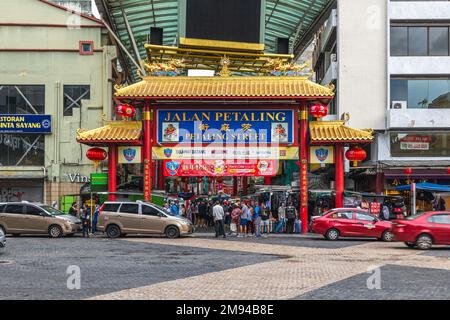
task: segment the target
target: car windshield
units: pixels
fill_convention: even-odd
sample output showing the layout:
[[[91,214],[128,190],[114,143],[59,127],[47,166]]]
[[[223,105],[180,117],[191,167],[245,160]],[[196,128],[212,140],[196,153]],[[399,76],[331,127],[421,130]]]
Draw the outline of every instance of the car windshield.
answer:
[[[159,209],[161,211],[165,214],[171,216],[177,216],[175,215],[169,210],[164,209],[164,208],[159,205],[152,203],[148,202],[144,202],[154,207],[155,208]]]
[[[50,206],[42,205],[43,206],[39,206],[47,212],[51,214],[52,215],[64,215],[65,213],[61,211]]]
[[[418,214],[406,217],[405,216],[405,220],[413,220],[425,214],[424,212],[422,213],[418,213]]]

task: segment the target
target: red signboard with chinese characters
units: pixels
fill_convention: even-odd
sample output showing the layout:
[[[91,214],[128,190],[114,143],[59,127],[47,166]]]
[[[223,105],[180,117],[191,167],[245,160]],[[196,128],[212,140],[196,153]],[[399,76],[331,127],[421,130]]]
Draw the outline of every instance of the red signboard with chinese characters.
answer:
[[[181,159],[179,160],[164,160],[163,164],[164,172],[164,176],[181,176],[185,177],[194,176],[271,176],[276,176],[278,168],[278,160],[249,160],[246,162],[236,162],[232,160],[197,160]]]

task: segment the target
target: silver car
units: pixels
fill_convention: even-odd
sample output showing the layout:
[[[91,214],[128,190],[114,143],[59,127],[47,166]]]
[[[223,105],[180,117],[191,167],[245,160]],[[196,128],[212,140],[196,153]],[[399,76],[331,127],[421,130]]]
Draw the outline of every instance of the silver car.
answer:
[[[6,246],[6,238],[5,234],[2,229],[1,227],[0,229],[0,250],[5,248]]]

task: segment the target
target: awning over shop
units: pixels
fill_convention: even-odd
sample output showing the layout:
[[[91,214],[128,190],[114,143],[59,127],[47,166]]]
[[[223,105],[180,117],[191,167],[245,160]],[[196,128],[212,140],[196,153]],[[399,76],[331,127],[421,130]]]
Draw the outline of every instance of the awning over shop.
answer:
[[[305,97],[330,99],[335,95],[332,87],[328,88],[312,82],[305,77],[272,77],[268,76],[262,77],[187,77],[179,76],[177,77],[144,77],[142,81],[126,87],[117,89],[115,96],[119,98],[135,97],[158,98],[212,98],[232,97],[253,98],[277,97],[290,98]]]
[[[416,189],[419,190],[431,191],[438,192],[450,192],[450,186],[428,183],[417,183],[416,185]],[[411,189],[411,185],[402,185],[404,186],[399,186],[395,188],[395,190],[400,191],[407,191]]]
[[[330,143],[339,142],[357,143],[366,142],[371,142],[374,138],[372,130],[362,130],[353,128],[346,126],[344,121],[311,121],[310,124],[310,132],[311,142],[314,144]]]
[[[79,129],[77,131],[77,142],[90,145],[105,145],[109,143],[133,145],[141,144],[140,139],[142,132],[142,121],[112,121],[105,126],[91,130]]]

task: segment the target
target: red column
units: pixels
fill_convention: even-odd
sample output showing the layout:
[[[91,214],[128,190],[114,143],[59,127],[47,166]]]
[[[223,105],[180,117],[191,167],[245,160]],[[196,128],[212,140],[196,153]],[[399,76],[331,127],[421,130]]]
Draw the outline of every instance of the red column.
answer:
[[[378,172],[376,176],[376,191],[375,189],[376,194],[382,195],[384,192],[384,178],[385,180],[384,173],[382,172]]]
[[[111,192],[108,196],[108,200],[111,201],[115,201],[116,199],[116,195],[114,194],[110,194],[117,191],[117,163],[118,165],[117,145],[113,144],[110,144],[108,148],[108,192]]]
[[[248,178],[246,177],[242,177],[243,185],[243,194],[246,195],[247,195],[248,182]]]
[[[235,197],[238,193],[238,177],[233,177],[233,192],[232,192]]]
[[[271,178],[270,176],[266,176],[264,179],[264,183],[266,186],[270,186],[271,184]]]
[[[335,145],[335,180],[336,196],[336,200],[335,207],[338,208],[342,208],[343,206],[344,181],[344,148],[343,144],[339,143]]]
[[[302,105],[300,111],[300,135],[299,139],[300,149],[300,212],[301,229],[302,233],[308,233],[308,157],[307,159],[309,146],[308,135],[308,114],[307,105]]]
[[[164,178],[163,166],[163,162],[162,160],[158,160],[157,162],[158,170],[158,185],[157,189],[159,190],[163,190],[165,189]]]
[[[151,137],[151,126],[152,116],[150,107],[150,103],[146,103],[144,107],[142,115],[143,125],[143,131],[144,141],[143,145],[144,151],[144,195],[144,201],[151,201],[151,175],[152,171],[151,169],[152,165],[152,161],[151,144],[152,146]]]

